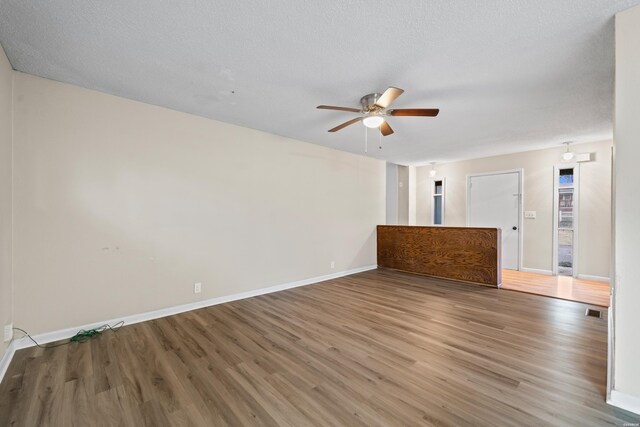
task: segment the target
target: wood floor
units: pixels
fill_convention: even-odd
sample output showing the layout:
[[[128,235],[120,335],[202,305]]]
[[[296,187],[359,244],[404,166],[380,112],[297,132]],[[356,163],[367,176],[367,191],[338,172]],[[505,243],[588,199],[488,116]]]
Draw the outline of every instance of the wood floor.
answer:
[[[503,270],[502,275],[502,289],[513,290],[547,296],[601,306],[604,307],[609,307],[610,301],[610,286],[608,283],[575,278],[564,276],[552,276],[512,270]]]
[[[584,304],[491,288],[444,281],[392,271],[373,271],[124,327],[118,333],[107,333],[85,344],[73,344],[52,349],[32,348],[18,351],[0,387],[0,426],[119,426],[329,425],[352,426],[448,425],[453,426],[599,426],[638,422],[640,418],[608,406],[604,403],[606,376],[606,318],[584,317]]]

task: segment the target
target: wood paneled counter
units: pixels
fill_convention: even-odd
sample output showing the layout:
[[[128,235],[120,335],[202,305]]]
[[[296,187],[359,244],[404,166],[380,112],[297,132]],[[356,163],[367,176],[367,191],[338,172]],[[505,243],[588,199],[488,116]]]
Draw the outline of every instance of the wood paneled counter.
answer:
[[[497,287],[501,284],[501,230],[496,228],[452,227],[404,226],[394,226],[378,225],[377,230],[377,267],[386,268]]]

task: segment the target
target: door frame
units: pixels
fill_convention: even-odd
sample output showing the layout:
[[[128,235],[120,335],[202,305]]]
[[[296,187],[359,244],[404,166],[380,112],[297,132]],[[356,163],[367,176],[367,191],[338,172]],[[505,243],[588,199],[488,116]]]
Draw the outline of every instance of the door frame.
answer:
[[[579,213],[580,201],[580,170],[579,163],[562,163],[554,166],[553,203],[553,226],[552,275],[558,275],[558,220],[559,202],[558,198],[559,184],[559,173],[560,169],[568,169],[572,168],[574,172],[574,182],[573,186],[574,192],[573,204],[574,202],[573,212],[574,216],[573,221],[573,248],[572,253],[573,257],[572,262],[572,277],[578,278],[579,232],[579,221],[580,217]]]
[[[517,270],[520,271],[523,269],[523,251],[524,221],[523,215],[524,215],[523,207],[524,193],[523,195],[524,181],[524,171],[524,168],[514,169],[481,173],[466,174],[466,226],[469,226],[470,198],[471,179],[475,177],[510,174],[515,173],[518,175],[518,189],[519,193],[518,210],[518,257]]]
[[[611,395],[614,388],[615,370],[615,327],[616,295],[617,286],[616,271],[616,174],[616,154],[615,143],[613,143],[610,149],[611,183],[611,248],[610,287],[610,301],[608,315],[607,354],[608,352],[607,363],[606,403],[611,403]]]

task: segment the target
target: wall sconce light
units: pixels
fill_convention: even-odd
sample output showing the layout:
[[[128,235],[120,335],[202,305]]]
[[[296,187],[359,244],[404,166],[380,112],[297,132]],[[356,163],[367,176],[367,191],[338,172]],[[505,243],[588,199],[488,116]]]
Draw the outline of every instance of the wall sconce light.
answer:
[[[430,162],[429,164],[431,165],[431,169],[429,173],[430,177],[435,177],[437,173],[437,170],[434,169],[436,162]]]
[[[572,160],[575,156],[575,155],[573,152],[569,151],[569,147],[572,142],[570,141],[569,141],[562,143],[566,145],[566,151],[567,152],[563,153],[562,157],[565,162],[568,162]]]

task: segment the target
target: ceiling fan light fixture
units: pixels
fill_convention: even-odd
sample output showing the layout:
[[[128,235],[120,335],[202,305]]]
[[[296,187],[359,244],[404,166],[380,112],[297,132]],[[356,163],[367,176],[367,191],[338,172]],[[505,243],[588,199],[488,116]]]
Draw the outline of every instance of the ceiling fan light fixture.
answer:
[[[384,118],[380,116],[374,115],[364,118],[362,121],[364,125],[365,126],[369,128],[377,128],[385,122]]]

